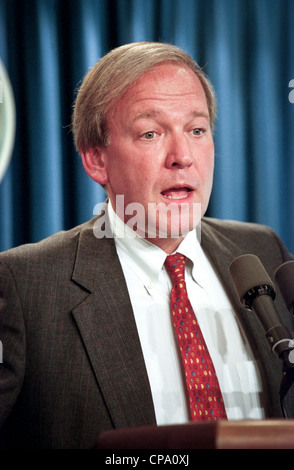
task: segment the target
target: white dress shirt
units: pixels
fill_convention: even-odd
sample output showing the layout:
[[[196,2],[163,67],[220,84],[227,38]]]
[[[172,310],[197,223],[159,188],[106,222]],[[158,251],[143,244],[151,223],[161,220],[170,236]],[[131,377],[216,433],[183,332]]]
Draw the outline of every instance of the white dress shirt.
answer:
[[[135,236],[133,231],[116,215],[109,202],[109,216],[117,251],[127,283],[150,384],[158,425],[184,423],[189,421],[189,416],[180,359],[170,313],[170,293],[172,284],[164,265],[167,254],[157,246],[142,238]],[[194,231],[189,232],[176,251],[187,257],[185,276],[188,294],[214,364],[225,404],[228,419],[264,419],[264,412],[261,402],[262,390],[259,372],[254,360],[253,355],[230,302],[214,270],[203,251]]]

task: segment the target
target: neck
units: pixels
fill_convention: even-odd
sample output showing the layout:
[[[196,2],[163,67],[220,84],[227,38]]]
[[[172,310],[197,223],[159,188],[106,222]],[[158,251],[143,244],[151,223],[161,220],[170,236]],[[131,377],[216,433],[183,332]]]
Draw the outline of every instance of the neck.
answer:
[[[144,237],[151,243],[152,243],[160,248],[168,254],[171,254],[175,252],[183,240],[184,236],[177,238],[152,238]]]

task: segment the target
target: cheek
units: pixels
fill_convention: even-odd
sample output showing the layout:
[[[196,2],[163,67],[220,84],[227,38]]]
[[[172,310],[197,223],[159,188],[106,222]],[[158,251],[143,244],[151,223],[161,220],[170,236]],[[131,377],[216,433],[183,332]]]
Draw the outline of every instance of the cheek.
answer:
[[[210,148],[205,150],[202,155],[201,162],[199,162],[200,165],[202,169],[201,173],[202,172],[204,179],[211,180],[213,175],[214,169],[214,146],[212,145],[211,144]]]
[[[152,187],[153,179],[152,175],[145,166],[139,163],[138,160],[126,160],[128,161],[121,160],[116,165],[114,164],[110,173],[110,184],[114,193],[117,194],[124,195],[126,203],[139,202],[145,202],[150,196],[150,188]]]
[[[208,160],[206,169],[208,178],[212,180],[214,171],[214,158],[212,155]]]

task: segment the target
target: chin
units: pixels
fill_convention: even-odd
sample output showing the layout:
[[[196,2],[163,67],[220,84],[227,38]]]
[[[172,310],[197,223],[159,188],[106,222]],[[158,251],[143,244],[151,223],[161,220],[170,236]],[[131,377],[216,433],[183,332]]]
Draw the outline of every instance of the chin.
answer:
[[[196,228],[200,222],[201,218],[201,214],[197,213],[196,217],[194,213],[193,216],[185,217],[181,214],[173,217],[158,218],[152,221],[149,220],[147,237],[150,238],[173,239],[182,238],[188,233]]]

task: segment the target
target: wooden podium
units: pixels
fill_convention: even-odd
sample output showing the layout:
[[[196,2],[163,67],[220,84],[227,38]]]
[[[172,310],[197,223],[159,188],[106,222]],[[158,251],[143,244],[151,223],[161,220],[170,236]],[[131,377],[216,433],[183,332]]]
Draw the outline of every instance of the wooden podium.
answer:
[[[223,421],[199,423],[192,423],[180,425],[166,426],[150,426],[106,431],[101,434],[96,443],[95,449],[294,449],[294,420],[265,420],[227,421]]]

